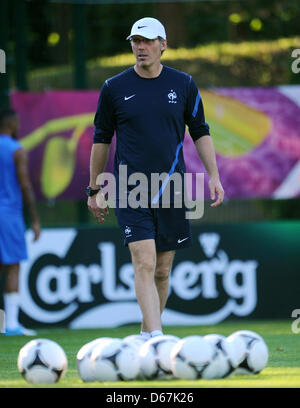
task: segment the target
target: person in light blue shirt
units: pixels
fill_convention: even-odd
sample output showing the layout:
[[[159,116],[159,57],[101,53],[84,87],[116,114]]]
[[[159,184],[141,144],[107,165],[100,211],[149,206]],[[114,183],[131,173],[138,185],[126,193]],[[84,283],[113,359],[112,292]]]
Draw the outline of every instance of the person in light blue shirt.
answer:
[[[135,286],[137,298],[143,317],[141,329],[142,337],[162,335],[161,315],[167,302],[168,292],[168,281],[175,250],[188,247],[192,244],[190,226],[184,206],[178,208],[174,205],[176,190],[170,200],[170,208],[154,207],[153,203],[160,203],[161,195],[170,177],[176,173],[183,175],[186,171],[183,153],[183,144],[186,124],[197,151],[208,173],[211,199],[215,201],[210,205],[215,208],[223,202],[224,192],[219,176],[214,148],[208,125],[205,120],[201,95],[191,75],[166,66],[161,63],[161,55],[166,50],[167,42],[165,29],[161,22],[151,17],[146,17],[135,22],[128,37],[136,62],[133,67],[105,81],[100,93],[95,120],[94,142],[92,148],[90,162],[90,183],[87,188],[88,200],[88,208],[99,222],[103,223],[108,212],[106,207],[98,205],[101,194],[97,179],[104,171],[112,138],[116,133],[116,150],[114,162],[114,172],[116,180],[116,216],[124,237],[124,241],[130,251],[135,273]],[[123,207],[118,187],[121,182],[120,170],[123,165],[127,167],[127,175],[141,173],[149,180],[153,174],[163,173],[167,175],[162,187],[157,193],[150,190],[146,192],[151,198],[146,206],[138,208],[128,205]],[[131,190],[127,182],[127,193]]]
[[[8,336],[19,335],[35,335],[35,331],[24,328],[19,322],[19,281],[20,261],[27,259],[27,252],[25,238],[25,225],[23,217],[23,200],[26,203],[32,220],[32,227],[34,234],[34,240],[38,240],[40,233],[40,225],[35,203],[34,195],[28,173],[27,159],[27,155],[20,142],[16,140],[19,127],[19,121],[18,116],[14,110],[8,108],[0,111],[0,273],[5,273],[4,299],[5,321],[6,325],[4,334]]]

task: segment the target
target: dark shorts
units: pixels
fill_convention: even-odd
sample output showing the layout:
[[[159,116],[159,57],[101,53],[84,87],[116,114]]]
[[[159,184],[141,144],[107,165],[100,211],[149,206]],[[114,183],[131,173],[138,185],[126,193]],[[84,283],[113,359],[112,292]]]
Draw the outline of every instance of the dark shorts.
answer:
[[[192,236],[189,219],[186,219],[186,208],[141,208],[133,209],[129,207],[127,208],[116,208],[115,210],[117,219],[120,227],[124,235],[124,243],[127,247],[129,243],[147,239],[154,239],[157,252],[164,251],[175,250],[192,246]]]

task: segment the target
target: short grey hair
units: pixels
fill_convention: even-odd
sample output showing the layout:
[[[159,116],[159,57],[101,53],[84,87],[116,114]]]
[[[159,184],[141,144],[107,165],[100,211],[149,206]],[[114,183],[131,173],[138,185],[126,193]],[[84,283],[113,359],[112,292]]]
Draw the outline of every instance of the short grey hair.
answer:
[[[166,41],[166,40],[159,36],[158,35],[158,40],[159,40],[161,44],[165,41]],[[161,56],[163,54],[165,50],[163,50],[162,52],[161,50]]]

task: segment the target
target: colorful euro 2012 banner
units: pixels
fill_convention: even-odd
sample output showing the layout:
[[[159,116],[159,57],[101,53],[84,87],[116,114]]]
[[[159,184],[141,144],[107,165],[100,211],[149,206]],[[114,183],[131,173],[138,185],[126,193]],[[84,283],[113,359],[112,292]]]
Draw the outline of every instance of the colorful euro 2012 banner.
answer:
[[[300,195],[300,86],[282,86],[274,88],[217,88],[200,90],[205,110],[206,120],[210,127],[216,150],[219,170],[227,199],[250,198],[288,198]],[[39,199],[85,199],[85,188],[89,181],[89,162],[90,152],[93,141],[93,121],[97,105],[99,91],[49,91],[40,93],[17,92],[11,96],[12,106],[18,111],[21,120],[20,141],[29,153],[30,172],[36,194]],[[188,173],[201,173],[205,171],[196,151],[187,129],[183,149]],[[113,158],[116,140],[114,136],[106,171],[111,172],[113,167]],[[193,185],[187,193],[195,199],[196,190]],[[205,198],[210,196],[205,182]]]

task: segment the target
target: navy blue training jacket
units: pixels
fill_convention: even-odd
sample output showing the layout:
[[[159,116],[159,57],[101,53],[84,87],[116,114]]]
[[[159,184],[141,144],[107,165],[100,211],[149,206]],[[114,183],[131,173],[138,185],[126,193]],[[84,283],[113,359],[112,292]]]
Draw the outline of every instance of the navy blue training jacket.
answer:
[[[149,79],[140,77],[132,67],[121,73],[105,81],[101,90],[94,122],[95,127],[94,134],[94,143],[105,143],[110,144],[115,131],[117,139],[114,167],[114,172],[117,177],[119,164],[127,164],[128,175],[134,172],[141,172],[148,176],[152,173],[160,173],[165,172],[170,175],[175,171],[185,172],[185,166],[182,147],[185,133],[185,125],[189,127],[189,132],[194,141],[205,135],[209,135],[209,127],[205,120],[201,96],[192,76],[164,65],[159,77]]]

